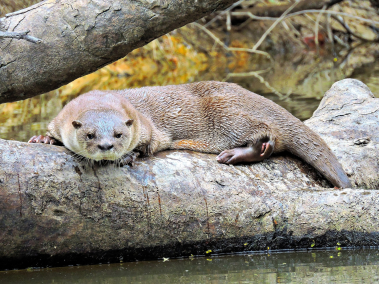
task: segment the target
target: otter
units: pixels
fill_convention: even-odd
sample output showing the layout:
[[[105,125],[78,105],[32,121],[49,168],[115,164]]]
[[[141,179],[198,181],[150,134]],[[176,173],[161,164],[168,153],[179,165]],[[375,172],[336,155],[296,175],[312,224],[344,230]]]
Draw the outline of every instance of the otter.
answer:
[[[257,162],[267,158],[273,153],[288,151],[299,157],[319,171],[337,188],[349,188],[351,184],[341,165],[328,146],[318,135],[283,108],[268,99],[242,88],[236,84],[212,81],[178,85],[107,91],[94,91],[84,94],[69,102],[49,125],[46,136],[35,136],[30,139],[29,143],[40,143],[57,144],[61,143],[76,154],[92,160],[109,160],[121,163],[133,163],[138,153],[148,156],[165,149],[183,149],[218,154],[217,159],[218,163],[232,164]]]

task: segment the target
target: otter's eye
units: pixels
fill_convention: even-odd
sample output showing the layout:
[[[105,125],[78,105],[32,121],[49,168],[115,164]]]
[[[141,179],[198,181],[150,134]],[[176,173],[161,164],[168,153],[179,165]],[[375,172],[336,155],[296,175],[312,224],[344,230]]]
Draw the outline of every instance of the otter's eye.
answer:
[[[94,138],[94,134],[87,134],[87,138],[89,139],[93,139]]]
[[[117,138],[121,138],[122,134],[118,133],[120,134],[115,134],[116,139]]]

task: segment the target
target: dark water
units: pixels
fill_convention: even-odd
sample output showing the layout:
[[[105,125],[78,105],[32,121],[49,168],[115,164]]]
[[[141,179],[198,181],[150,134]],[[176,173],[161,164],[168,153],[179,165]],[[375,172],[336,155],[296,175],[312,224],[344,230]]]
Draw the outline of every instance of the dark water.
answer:
[[[128,263],[106,264],[87,266],[76,266],[60,268],[32,269],[0,272],[0,283],[23,283],[27,284],[54,283],[135,283],[379,283],[379,250],[338,250],[305,252],[291,252],[282,253],[246,255],[233,255],[187,259],[178,259],[162,261],[147,261]]]

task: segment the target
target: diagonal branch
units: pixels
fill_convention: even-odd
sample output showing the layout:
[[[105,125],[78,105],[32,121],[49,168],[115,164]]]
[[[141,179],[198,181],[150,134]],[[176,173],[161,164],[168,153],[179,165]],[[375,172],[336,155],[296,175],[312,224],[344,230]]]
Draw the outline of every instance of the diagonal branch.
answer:
[[[160,1],[140,0],[136,1],[124,0],[107,0],[99,1],[83,0],[79,1],[71,0],[61,0],[59,1],[44,1],[41,5],[33,6],[21,11],[9,14],[5,17],[0,19],[1,38],[3,42],[0,51],[0,103],[21,100],[55,89],[72,81],[77,78],[90,73],[125,56],[130,52],[175,29],[202,18],[206,15],[218,10],[227,8],[238,0],[209,0],[205,1],[191,0],[182,1],[180,0]],[[11,33],[16,25],[18,31],[29,31],[34,37],[28,36],[27,32],[21,33]],[[29,44],[25,40],[36,42],[43,37],[43,45]],[[21,41],[11,40],[12,38],[25,39]]]

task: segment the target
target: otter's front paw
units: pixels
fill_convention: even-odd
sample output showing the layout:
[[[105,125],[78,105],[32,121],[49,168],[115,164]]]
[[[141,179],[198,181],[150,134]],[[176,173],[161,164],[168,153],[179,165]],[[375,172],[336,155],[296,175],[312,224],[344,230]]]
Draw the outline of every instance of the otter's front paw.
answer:
[[[129,165],[130,165],[132,168],[136,159],[140,154],[139,152],[131,152],[131,153],[126,155],[122,157],[120,164],[120,166]]]
[[[46,136],[41,135],[37,136],[33,136],[33,137],[29,139],[28,143],[42,143],[54,145],[59,145],[59,142],[53,138],[49,136]]]

